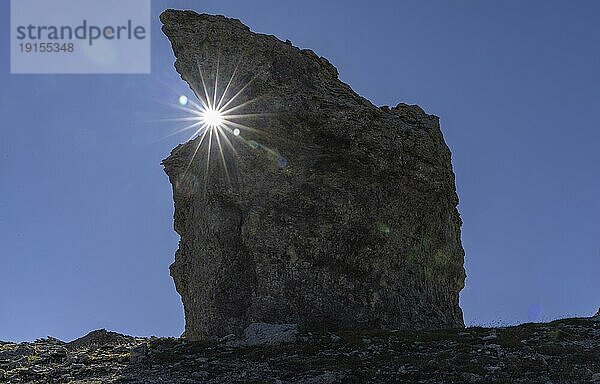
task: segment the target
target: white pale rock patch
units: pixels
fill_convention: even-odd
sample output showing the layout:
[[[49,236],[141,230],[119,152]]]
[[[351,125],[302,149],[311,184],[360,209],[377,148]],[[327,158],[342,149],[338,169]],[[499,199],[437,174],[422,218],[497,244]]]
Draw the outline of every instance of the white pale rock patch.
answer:
[[[252,323],[244,330],[244,339],[242,343],[247,346],[270,345],[278,345],[278,344],[295,342],[298,334],[298,326],[295,324],[279,324],[257,323]]]

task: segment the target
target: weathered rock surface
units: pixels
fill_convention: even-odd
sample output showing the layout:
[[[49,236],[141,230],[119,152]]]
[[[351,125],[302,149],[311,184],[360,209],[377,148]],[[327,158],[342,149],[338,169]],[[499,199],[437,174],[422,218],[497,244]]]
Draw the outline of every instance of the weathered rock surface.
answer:
[[[68,348],[60,340],[49,338],[30,343],[0,343],[0,383],[74,383],[85,384],[123,383],[136,384],[169,383],[173,384],[262,383],[294,384],[307,383],[483,383],[572,384],[597,383],[600,377],[600,323],[586,319],[565,319],[546,324],[527,324],[505,328],[474,328],[428,331],[395,331],[323,333],[301,333],[295,342],[276,346],[232,347],[228,340],[207,342],[180,339],[124,337],[110,340],[105,344],[86,344],[77,349]]]
[[[251,323],[245,330],[243,344],[248,346],[267,345],[276,345],[284,343],[288,343],[296,341],[296,339],[298,332],[297,326],[293,324],[281,324],[275,325],[264,323]]]
[[[186,322],[185,336],[193,340],[240,333],[252,322],[299,324],[301,329],[341,330],[360,329],[428,329],[464,327],[458,296],[465,279],[457,202],[450,152],[444,141],[438,119],[416,106],[376,107],[339,80],[337,70],[326,59],[270,36],[253,33],[237,20],[185,11],[166,10],[161,16],[163,30],[171,42],[176,58],[175,68],[198,95],[204,95],[203,78],[211,95],[218,69],[218,89],[223,89],[239,63],[226,99],[248,85],[230,106],[242,105],[235,113],[248,115],[235,120],[254,129],[242,129],[238,137],[224,131],[238,154],[234,155],[221,136],[227,168],[223,166],[214,135],[212,151],[197,138],[175,148],[163,164],[173,186],[175,209],[175,230],[182,236],[171,271],[184,305]]]

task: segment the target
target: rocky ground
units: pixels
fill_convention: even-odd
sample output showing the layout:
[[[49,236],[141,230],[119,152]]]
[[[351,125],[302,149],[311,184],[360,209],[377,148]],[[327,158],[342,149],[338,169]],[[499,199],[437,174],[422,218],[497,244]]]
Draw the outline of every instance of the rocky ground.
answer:
[[[31,343],[14,343],[0,342],[0,383],[271,383],[562,383],[600,383],[600,315],[592,318],[563,319],[548,323],[534,323],[502,328],[473,327],[460,330],[430,331],[385,331],[335,334],[301,333],[293,336],[294,341],[277,345],[269,345],[269,336],[263,333],[257,341],[238,340],[231,336],[210,342],[188,342],[182,339],[166,338],[137,338],[100,330],[69,343],[48,337]],[[289,328],[283,337],[290,337]]]

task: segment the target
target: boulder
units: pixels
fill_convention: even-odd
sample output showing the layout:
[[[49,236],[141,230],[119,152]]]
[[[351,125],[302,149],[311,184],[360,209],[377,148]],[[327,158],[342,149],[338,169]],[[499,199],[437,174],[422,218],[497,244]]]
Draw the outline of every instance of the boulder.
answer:
[[[162,28],[171,43],[176,59],[174,67],[199,98],[217,104],[225,90],[220,107],[233,108],[224,122],[198,131],[196,137],[175,148],[163,164],[173,188],[175,228],[181,239],[170,271],[183,302],[186,322],[184,336],[191,339],[204,339],[232,334],[240,336],[251,323],[298,324],[301,329],[325,330],[462,328],[464,324],[458,298],[465,281],[464,256],[460,234],[461,222],[450,153],[440,129],[439,118],[424,112],[420,107],[401,103],[394,107],[377,107],[340,81],[337,70],[327,59],[272,36],[254,33],[238,20],[186,11],[166,10],[161,16]]]
[[[105,329],[99,329],[90,332],[84,336],[72,341],[65,344],[68,349],[78,349],[86,347],[94,346],[99,347],[106,345],[115,345],[124,342],[125,340],[134,339],[130,336],[127,336],[116,332],[108,331]]]
[[[241,345],[249,346],[272,345],[276,345],[284,343],[288,343],[296,341],[298,332],[298,328],[296,324],[279,324],[257,323],[252,323],[244,330],[244,338]]]

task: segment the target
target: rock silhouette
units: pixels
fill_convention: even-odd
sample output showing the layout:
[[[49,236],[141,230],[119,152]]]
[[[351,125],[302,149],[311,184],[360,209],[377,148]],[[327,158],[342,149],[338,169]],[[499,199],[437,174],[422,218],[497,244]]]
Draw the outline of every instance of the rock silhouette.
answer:
[[[376,107],[339,80],[337,69],[324,58],[269,35],[255,34],[238,20],[186,11],[166,10],[160,17],[176,57],[175,68],[200,98],[218,100],[232,78],[222,103],[236,108],[227,129],[214,128],[200,145],[201,135],[174,149],[163,165],[173,187],[175,228],[181,238],[171,272],[184,305],[186,323],[184,336],[192,340],[232,334],[241,335],[250,323],[296,324],[303,330],[428,329],[464,327],[458,296],[465,283],[464,254],[460,239],[460,219],[450,152],[443,138],[437,117],[426,113],[419,107],[401,103],[394,107]]]

